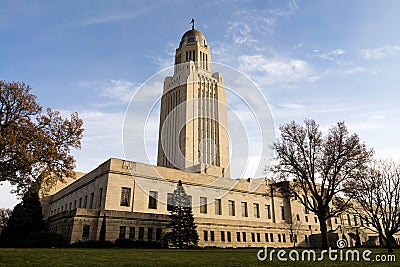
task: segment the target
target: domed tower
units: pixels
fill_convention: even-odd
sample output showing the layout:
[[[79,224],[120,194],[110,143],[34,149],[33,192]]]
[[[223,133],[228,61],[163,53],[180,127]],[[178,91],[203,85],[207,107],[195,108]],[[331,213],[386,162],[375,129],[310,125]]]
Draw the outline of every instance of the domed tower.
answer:
[[[176,50],[173,76],[165,77],[161,106],[157,165],[172,168],[224,177],[230,177],[229,156],[229,148],[227,118],[226,95],[223,85],[223,78],[221,73],[212,73],[212,69],[210,49],[202,32],[195,29],[193,20],[193,27],[182,36],[179,46]]]

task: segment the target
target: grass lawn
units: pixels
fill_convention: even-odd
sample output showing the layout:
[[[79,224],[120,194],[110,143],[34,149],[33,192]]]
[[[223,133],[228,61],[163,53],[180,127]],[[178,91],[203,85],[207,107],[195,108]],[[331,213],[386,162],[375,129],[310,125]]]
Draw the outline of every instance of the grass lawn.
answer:
[[[332,261],[326,256],[324,262],[309,262],[311,261],[295,262],[291,261],[283,262],[279,261],[276,257],[276,252],[272,263],[269,259],[260,262],[257,258],[258,249],[208,249],[188,250],[166,249],[120,249],[116,248],[106,249],[70,248],[40,249],[22,249],[0,248],[0,266],[321,266],[398,266],[400,259],[400,250],[395,250],[395,255],[399,262],[388,262],[384,263],[375,261],[371,262],[362,261],[358,262]],[[386,250],[382,249],[372,249],[373,253],[369,256],[373,261],[377,254],[386,255]],[[360,255],[364,249],[360,249]],[[286,249],[288,254],[291,250]]]

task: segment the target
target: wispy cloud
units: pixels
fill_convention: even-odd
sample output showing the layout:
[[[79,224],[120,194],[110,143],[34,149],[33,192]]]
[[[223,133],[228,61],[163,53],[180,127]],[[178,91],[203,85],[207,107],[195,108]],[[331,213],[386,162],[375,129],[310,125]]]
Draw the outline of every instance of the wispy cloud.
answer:
[[[80,86],[88,88],[92,88],[98,92],[101,97],[106,97],[114,100],[118,100],[118,102],[126,104],[130,101],[135,91],[141,84],[136,84],[132,82],[124,80],[116,80],[112,79],[109,81],[86,81],[79,84]]]
[[[374,59],[378,59],[390,56],[399,56],[400,54],[400,46],[396,45],[398,46],[384,46],[379,48],[371,49],[362,49],[360,52],[362,56],[363,57],[368,60]]]
[[[343,49],[336,49],[325,53],[321,53],[320,50],[314,49],[313,52],[314,52],[314,56],[318,57],[322,59],[334,62],[339,65],[343,65],[348,66],[352,64],[352,61],[348,60],[345,59],[344,56],[346,53],[347,52]]]

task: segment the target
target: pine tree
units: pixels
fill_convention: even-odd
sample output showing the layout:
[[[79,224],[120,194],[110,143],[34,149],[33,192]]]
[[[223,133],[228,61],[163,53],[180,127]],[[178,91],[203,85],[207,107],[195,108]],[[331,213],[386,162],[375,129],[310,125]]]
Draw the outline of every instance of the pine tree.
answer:
[[[197,246],[199,238],[194,221],[194,216],[192,212],[191,204],[187,195],[182,185],[182,183],[179,179],[178,187],[174,191],[174,203],[173,208],[170,215],[171,221],[167,227],[172,230],[166,234],[166,240],[168,245],[172,247],[182,248],[186,248],[193,247]]]

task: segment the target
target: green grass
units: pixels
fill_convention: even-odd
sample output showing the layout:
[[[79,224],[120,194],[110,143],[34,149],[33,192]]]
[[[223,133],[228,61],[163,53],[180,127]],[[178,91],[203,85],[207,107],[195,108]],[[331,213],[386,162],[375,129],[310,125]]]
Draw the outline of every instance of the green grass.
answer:
[[[384,263],[360,261],[360,262],[331,261],[326,257],[323,262],[308,262],[310,261],[296,262],[290,261],[284,262],[278,261],[275,254],[274,261],[259,261],[257,258],[258,249],[207,249],[189,250],[167,249],[119,249],[115,248],[111,249],[64,248],[48,249],[18,249],[4,248],[0,250],[0,266],[104,266],[321,266],[399,266],[394,262],[388,262]],[[372,249],[373,253],[369,258],[373,258],[378,254],[386,254],[386,250],[382,249]],[[400,250],[395,251],[396,259],[400,260]]]

